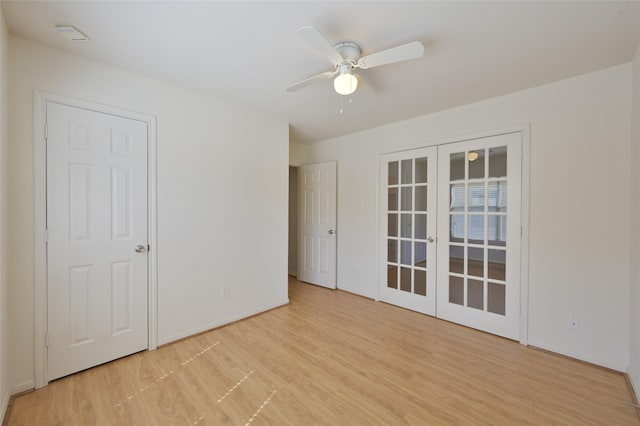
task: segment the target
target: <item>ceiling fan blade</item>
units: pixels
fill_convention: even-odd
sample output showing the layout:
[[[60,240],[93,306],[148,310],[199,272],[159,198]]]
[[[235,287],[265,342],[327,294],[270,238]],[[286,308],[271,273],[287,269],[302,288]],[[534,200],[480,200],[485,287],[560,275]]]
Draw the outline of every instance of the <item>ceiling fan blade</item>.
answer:
[[[358,68],[367,69],[383,65],[418,58],[424,54],[424,46],[418,40],[410,43],[399,46],[379,52],[363,57],[358,60]]]
[[[321,54],[326,57],[334,64],[340,63],[344,60],[341,55],[325,37],[316,29],[310,26],[305,26],[298,29],[298,33]]]
[[[290,86],[285,90],[288,92],[295,92],[306,87],[311,85],[317,82],[331,78],[338,72],[334,71],[332,72],[326,72],[309,78],[299,82]]]

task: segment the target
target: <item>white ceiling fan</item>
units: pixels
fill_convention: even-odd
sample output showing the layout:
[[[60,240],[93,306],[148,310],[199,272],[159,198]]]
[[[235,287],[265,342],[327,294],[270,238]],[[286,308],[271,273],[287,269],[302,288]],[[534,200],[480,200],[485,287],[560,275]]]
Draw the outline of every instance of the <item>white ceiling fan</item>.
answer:
[[[309,26],[299,28],[298,32],[306,41],[329,59],[334,66],[335,70],[322,73],[299,82],[290,86],[285,90],[289,92],[294,92],[320,81],[335,77],[334,86],[336,92],[342,95],[349,95],[355,92],[358,82],[357,76],[352,73],[357,68],[364,70],[379,66],[421,57],[424,52],[424,46],[418,41],[412,42],[362,57],[360,48],[356,43],[349,41],[343,41],[332,45],[316,28]]]

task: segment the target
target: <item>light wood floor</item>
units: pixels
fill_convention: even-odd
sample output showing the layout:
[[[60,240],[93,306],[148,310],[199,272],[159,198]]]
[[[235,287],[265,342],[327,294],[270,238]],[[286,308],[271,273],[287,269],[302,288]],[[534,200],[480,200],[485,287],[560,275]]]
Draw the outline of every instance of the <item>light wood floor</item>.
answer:
[[[290,305],[153,351],[140,353],[51,383],[47,388],[15,398],[7,423],[11,425],[247,425],[378,425],[501,424],[639,425],[634,409],[622,402],[632,400],[623,375],[600,368],[525,347],[517,343],[412,312],[345,293],[290,280]]]

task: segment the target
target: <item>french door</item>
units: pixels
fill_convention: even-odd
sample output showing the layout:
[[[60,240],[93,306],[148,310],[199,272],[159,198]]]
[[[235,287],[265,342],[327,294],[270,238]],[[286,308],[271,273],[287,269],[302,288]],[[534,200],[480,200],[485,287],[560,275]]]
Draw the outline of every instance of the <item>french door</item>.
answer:
[[[521,184],[521,133],[508,134],[441,146],[438,152],[439,157],[438,254],[438,317],[516,340],[519,335],[520,298]]]
[[[384,155],[381,159],[381,211],[384,215],[381,246],[380,300],[512,339],[519,338],[520,300],[521,183],[522,137],[520,132]],[[424,185],[426,194],[426,206],[418,202],[417,189]],[[423,162],[428,171],[425,179],[419,176]],[[392,180],[398,169],[399,183]],[[423,285],[423,271],[426,281]],[[422,222],[426,225],[423,233]]]
[[[436,299],[435,249],[436,227],[436,169],[437,147],[430,147],[417,150],[386,155],[382,158],[381,177],[381,203],[384,214],[382,222],[382,242],[383,258],[381,274],[384,278],[381,283],[379,296],[383,301],[430,315],[435,315]]]

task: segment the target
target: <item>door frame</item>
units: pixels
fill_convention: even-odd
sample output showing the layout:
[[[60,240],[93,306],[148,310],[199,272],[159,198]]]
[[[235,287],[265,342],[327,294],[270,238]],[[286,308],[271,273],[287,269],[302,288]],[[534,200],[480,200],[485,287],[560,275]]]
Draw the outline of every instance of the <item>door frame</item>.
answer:
[[[383,156],[389,154],[433,146],[437,146],[514,133],[521,133],[522,141],[521,180],[521,228],[520,251],[520,305],[519,344],[528,345],[529,277],[529,232],[530,196],[530,122],[520,125],[475,132],[454,136],[423,141],[406,146],[401,149],[380,152],[378,156],[377,203],[376,213],[378,226],[378,235],[376,239],[377,249],[377,262],[381,262],[382,256],[382,250],[380,234],[383,228],[382,218],[380,211],[380,194],[381,189],[380,179]],[[382,278],[379,266],[375,300],[380,302],[380,282]]]
[[[156,195],[156,117],[149,115],[39,90],[34,90],[34,175],[35,197],[34,202],[35,230],[34,234],[35,262],[34,315],[35,389],[47,386],[47,347],[46,343],[48,299],[47,294],[46,200],[47,194],[47,177],[46,173],[47,155],[45,135],[46,109],[47,102],[53,102],[69,106],[117,116],[146,123],[148,135],[147,180],[148,200],[147,204],[148,226],[148,275],[147,292],[148,314],[148,350],[157,349],[157,239],[156,220],[157,216]]]

